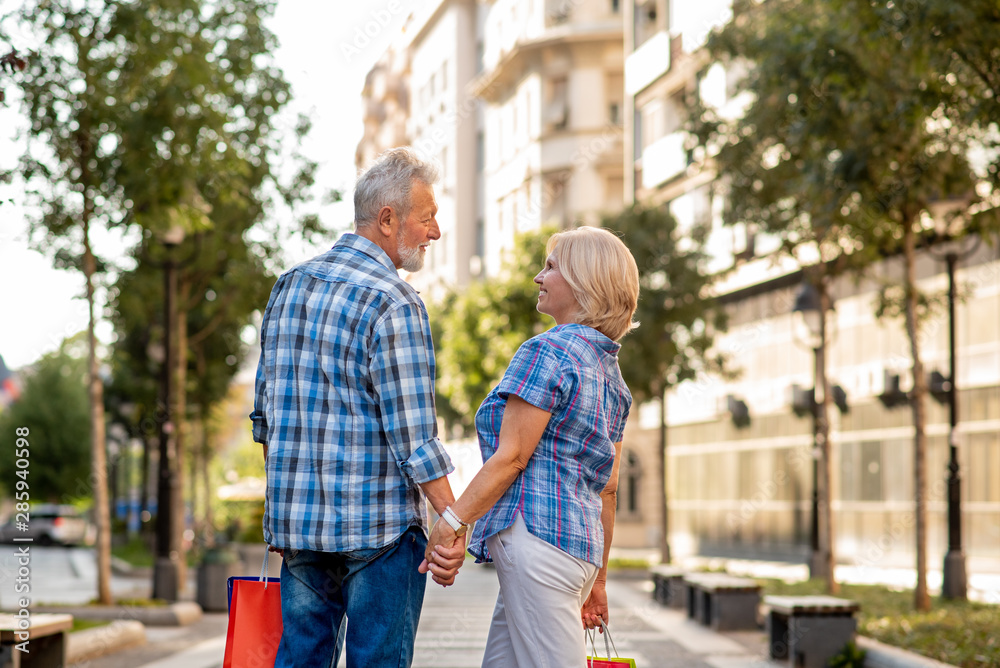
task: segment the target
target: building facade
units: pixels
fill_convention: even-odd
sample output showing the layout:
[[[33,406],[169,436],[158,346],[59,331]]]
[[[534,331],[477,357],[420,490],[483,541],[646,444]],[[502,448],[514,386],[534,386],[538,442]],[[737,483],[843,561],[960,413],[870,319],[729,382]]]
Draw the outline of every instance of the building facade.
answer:
[[[713,270],[726,273],[714,287],[729,317],[729,330],[717,339],[717,350],[728,354],[741,375],[738,380],[704,378],[681,385],[667,397],[668,448],[667,453],[668,536],[673,557],[711,556],[803,561],[809,557],[812,516],[814,423],[800,400],[813,385],[813,350],[799,338],[793,306],[803,280],[800,266],[775,255],[776,241],[754,231],[752,223],[722,227],[722,203],[711,191],[715,176],[689,149],[683,129],[686,95],[696,94],[725,113],[739,114],[744,102],[732,93],[741,72],[708,62],[699,50],[709,29],[730,19],[727,1],[692,4],[665,0],[628,3],[625,13],[625,175],[627,200],[668,208],[681,225],[709,224]],[[831,489],[835,555],[841,564],[912,568],[915,557],[914,431],[910,409],[897,390],[911,387],[909,347],[901,320],[875,320],[876,283],[846,277],[831,286],[836,308],[829,316],[834,334],[828,345],[827,374],[839,405],[831,414]],[[960,428],[957,449],[962,480],[963,541],[969,572],[1000,568],[1000,486],[994,481],[1000,468],[1000,257],[997,246],[984,244],[961,265],[956,277],[968,294],[957,307],[957,386]],[[637,477],[640,524],[616,534],[616,545],[656,544],[660,514],[656,465],[659,415],[642,406],[628,428],[626,443],[639,463]],[[949,417],[946,406],[928,396],[928,556],[931,569],[939,569],[948,545],[946,508]],[[940,314],[923,325],[923,361],[927,371],[949,376],[947,314]],[[940,294],[947,281],[944,262],[925,252],[918,265],[920,288]],[[899,276],[899,261],[890,258],[874,269],[876,275]]]
[[[436,162],[442,173],[436,192],[441,238],[431,245],[422,270],[407,277],[428,303],[437,300],[450,289],[460,288],[481,273],[482,201],[481,154],[477,147],[482,119],[481,104],[468,88],[479,69],[478,44],[481,30],[480,9],[475,0],[444,0],[418,4],[406,23],[403,33],[369,74],[364,93],[366,103],[365,138],[358,147],[357,166],[364,169],[381,151],[394,146],[411,145],[425,158]]]
[[[547,224],[564,227],[579,223],[597,224],[601,212],[618,212],[623,202],[622,157],[622,18],[616,2],[585,0],[574,2],[534,0],[500,0],[484,3],[483,70],[474,83],[476,93],[484,102],[485,220],[484,243],[491,250],[484,258],[486,275],[499,273],[503,251],[512,247],[515,234]]]

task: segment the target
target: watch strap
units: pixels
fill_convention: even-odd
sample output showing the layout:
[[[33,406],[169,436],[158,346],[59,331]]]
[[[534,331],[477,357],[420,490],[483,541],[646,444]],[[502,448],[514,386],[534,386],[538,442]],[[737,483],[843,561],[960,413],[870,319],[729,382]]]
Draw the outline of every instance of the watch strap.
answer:
[[[457,534],[464,526],[467,531],[468,525],[459,518],[448,506],[445,509],[441,516]]]

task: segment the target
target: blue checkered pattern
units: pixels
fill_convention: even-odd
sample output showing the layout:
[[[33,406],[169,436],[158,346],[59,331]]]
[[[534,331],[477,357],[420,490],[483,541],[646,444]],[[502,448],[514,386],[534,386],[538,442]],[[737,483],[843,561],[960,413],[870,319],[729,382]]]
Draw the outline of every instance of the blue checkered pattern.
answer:
[[[425,526],[425,505],[417,484],[445,476],[454,469],[437,435],[433,388],[435,360],[426,309],[415,290],[400,278],[387,255],[373,243],[356,234],[345,234],[329,251],[290,270],[278,279],[267,306],[261,330],[261,351],[252,419],[254,441],[268,445],[264,539],[277,548],[339,552],[384,546],[400,536],[411,525]]]
[[[521,513],[529,532],[575,557],[602,567],[604,536],[601,520],[602,501],[600,496],[612,473],[615,443],[621,440],[633,398],[621,376],[616,355],[621,346],[590,327],[578,324],[560,325],[524,343],[516,353],[499,384],[488,396],[476,414],[476,425],[484,461],[496,453],[506,399],[513,394],[553,415],[525,469],[486,515],[476,522],[468,550],[480,561],[491,559],[484,540],[513,524],[517,513]]]

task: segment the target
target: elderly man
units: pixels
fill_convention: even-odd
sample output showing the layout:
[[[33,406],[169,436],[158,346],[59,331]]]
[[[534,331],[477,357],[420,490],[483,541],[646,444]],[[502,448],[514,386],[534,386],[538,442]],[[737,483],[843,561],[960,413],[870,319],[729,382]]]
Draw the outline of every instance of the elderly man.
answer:
[[[434,400],[434,356],[426,308],[414,289],[399,277],[397,270],[419,271],[430,242],[440,238],[433,187],[438,173],[406,147],[386,151],[358,180],[355,191],[355,234],[345,234],[330,250],[294,268],[277,279],[264,316],[252,422],[254,439],[263,445],[267,480],[264,538],[271,548],[284,554],[281,581],[283,631],[275,666],[335,666],[342,649],[342,627],[347,619],[346,650],[350,666],[410,666],[428,567],[436,583],[451,585],[464,556],[464,539],[438,549],[436,564],[422,564],[426,544],[424,495],[439,514],[455,500],[446,476],[454,469],[437,435]]]

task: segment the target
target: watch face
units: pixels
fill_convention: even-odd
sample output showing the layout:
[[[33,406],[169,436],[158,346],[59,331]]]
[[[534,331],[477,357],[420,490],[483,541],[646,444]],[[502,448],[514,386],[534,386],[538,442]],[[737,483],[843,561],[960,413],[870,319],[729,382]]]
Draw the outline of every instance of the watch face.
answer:
[[[467,532],[468,530],[468,526],[466,525],[461,525],[455,532],[458,537],[464,536]]]

